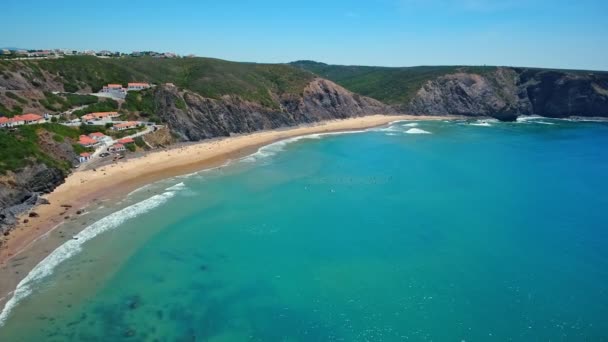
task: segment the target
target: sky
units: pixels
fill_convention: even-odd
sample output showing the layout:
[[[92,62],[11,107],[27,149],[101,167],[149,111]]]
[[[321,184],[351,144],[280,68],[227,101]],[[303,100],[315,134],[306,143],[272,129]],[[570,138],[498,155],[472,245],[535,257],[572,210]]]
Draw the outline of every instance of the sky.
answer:
[[[493,65],[608,70],[608,0],[413,0],[309,0],[305,1],[271,0],[244,1],[230,0],[121,0],[84,1],[80,0],[2,0],[2,28],[0,32],[0,47],[89,49],[127,52],[148,50],[211,57],[237,61],[280,63],[306,59],[332,64],[395,66],[440,65]]]

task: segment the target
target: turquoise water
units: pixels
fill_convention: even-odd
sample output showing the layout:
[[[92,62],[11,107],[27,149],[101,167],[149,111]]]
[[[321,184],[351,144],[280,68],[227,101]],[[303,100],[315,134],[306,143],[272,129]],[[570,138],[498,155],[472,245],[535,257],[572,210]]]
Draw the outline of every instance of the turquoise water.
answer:
[[[115,207],[124,210],[95,226],[100,233],[93,239],[72,240],[71,250],[82,244],[82,250],[25,286],[24,297],[14,306],[0,331],[0,341],[385,341],[550,341],[608,341],[608,123],[539,120],[516,123],[493,123],[482,127],[459,122],[419,122],[417,127],[400,123],[363,133],[325,136],[272,145],[250,158],[219,169],[171,179],[143,188]],[[133,217],[123,222],[116,221],[120,217]]]

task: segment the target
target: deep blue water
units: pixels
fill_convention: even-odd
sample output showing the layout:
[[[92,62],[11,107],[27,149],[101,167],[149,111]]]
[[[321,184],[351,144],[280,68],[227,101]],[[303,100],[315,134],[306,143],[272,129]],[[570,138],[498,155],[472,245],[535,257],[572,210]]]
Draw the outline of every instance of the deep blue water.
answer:
[[[457,122],[419,122],[417,127],[405,122],[363,133],[325,136],[272,145],[250,158],[216,170],[163,181],[136,192],[115,209],[128,208],[98,224],[99,229],[113,228],[82,244],[82,251],[57,266],[52,274],[29,284],[30,294],[17,304],[0,330],[0,341],[117,341],[121,340],[172,341],[397,341],[401,340],[422,341],[608,341],[608,123],[539,120],[516,123],[492,123],[486,127]],[[432,134],[407,134],[410,129],[424,130]],[[134,217],[121,223],[115,220],[120,215]]]

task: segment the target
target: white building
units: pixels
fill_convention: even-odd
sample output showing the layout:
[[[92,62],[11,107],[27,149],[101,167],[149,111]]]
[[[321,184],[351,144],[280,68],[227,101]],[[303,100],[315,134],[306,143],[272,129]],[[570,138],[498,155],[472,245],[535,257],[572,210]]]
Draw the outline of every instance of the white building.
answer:
[[[150,88],[150,84],[148,83],[128,83],[127,91],[138,91]]]
[[[103,87],[100,93],[104,93],[109,94],[113,96],[120,97],[124,97],[126,96],[126,92],[127,90],[120,84],[107,84],[109,85]]]

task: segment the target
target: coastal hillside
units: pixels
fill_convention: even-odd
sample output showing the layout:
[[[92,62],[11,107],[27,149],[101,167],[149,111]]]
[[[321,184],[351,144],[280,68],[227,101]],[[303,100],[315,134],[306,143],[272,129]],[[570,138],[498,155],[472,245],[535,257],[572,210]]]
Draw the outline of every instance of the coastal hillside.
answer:
[[[154,122],[168,128],[160,143],[154,143],[154,133],[141,146],[163,146],[172,141],[192,141],[329,120],[374,114],[390,114],[396,111],[379,101],[356,94],[328,80],[323,79],[307,71],[285,65],[238,63],[205,58],[184,58],[162,59],[149,57],[99,58],[91,56],[75,56],[55,59],[0,61],[0,116],[11,119],[24,113],[50,114],[53,123],[0,129],[0,227],[15,224],[15,215],[29,208],[36,203],[39,193],[49,192],[62,182],[75,162],[81,147],[77,144],[79,135],[105,131],[108,127],[79,124],[85,113],[118,112],[118,120],[129,121]],[[108,84],[126,84],[130,82],[145,82],[155,85],[151,88],[127,93],[125,98],[112,98],[92,96]],[[32,186],[43,181],[45,187]],[[70,126],[73,120],[79,123]]]
[[[520,115],[538,115],[558,118],[571,116],[608,117],[608,72],[501,67],[435,66],[408,67],[402,68],[331,65],[310,61],[298,61],[290,64],[301,69],[306,70],[333,81],[356,93],[374,98],[403,112],[419,114],[446,115],[453,114],[473,116],[492,116],[502,120],[513,120]]]

